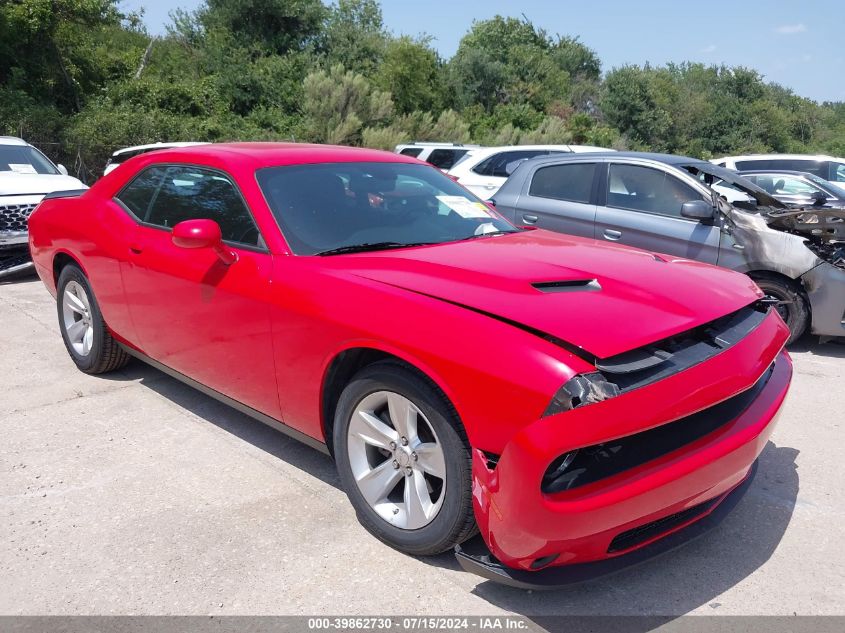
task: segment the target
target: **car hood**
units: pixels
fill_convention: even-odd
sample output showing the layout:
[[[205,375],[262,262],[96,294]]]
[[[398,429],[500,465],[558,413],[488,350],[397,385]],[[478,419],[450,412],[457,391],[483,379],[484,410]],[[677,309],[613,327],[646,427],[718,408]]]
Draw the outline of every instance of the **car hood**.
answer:
[[[604,358],[666,338],[716,319],[748,305],[762,295],[751,280],[744,275],[700,263],[541,230],[530,231],[434,246],[342,256],[331,259],[346,273],[446,301],[558,339],[593,356]]]
[[[7,195],[42,195],[56,191],[80,189],[87,187],[74,177],[64,175],[26,174],[4,171],[0,171],[0,196]]]

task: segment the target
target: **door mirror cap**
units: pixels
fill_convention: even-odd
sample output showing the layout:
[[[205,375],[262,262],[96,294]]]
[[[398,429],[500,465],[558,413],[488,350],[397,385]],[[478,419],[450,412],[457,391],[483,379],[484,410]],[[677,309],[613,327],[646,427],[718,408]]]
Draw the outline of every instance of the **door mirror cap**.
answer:
[[[683,203],[681,210],[681,216],[686,218],[698,220],[712,220],[715,212],[714,207],[709,203],[702,200],[694,200]]]
[[[212,248],[224,264],[228,266],[237,260],[237,255],[223,244],[221,231],[219,226],[215,221],[207,219],[196,219],[180,222],[174,226],[171,237],[173,244],[179,247],[189,249]]]
[[[67,176],[68,175],[68,171],[66,167],[62,164],[57,164],[56,166],[61,175]]]

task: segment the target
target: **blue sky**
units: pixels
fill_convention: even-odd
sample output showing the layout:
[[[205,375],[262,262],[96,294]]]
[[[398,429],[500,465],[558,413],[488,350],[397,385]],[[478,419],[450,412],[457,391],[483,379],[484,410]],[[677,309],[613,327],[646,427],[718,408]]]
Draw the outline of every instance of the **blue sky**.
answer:
[[[828,100],[845,101],[845,49],[842,45],[845,22],[845,7],[842,0],[748,0],[689,2],[662,0],[593,0],[587,1],[541,0],[425,0],[382,0],[382,7],[386,28],[397,34],[429,34],[442,57],[450,57],[473,21],[489,18],[497,14],[526,17],[552,34],[577,36],[600,55],[604,71],[627,63],[640,64],[688,61],[745,66],[758,70],[768,79],[790,88],[797,94],[820,101]],[[169,11],[176,7],[195,9],[203,0],[122,0],[123,9],[145,8],[145,22],[152,33],[163,33]]]

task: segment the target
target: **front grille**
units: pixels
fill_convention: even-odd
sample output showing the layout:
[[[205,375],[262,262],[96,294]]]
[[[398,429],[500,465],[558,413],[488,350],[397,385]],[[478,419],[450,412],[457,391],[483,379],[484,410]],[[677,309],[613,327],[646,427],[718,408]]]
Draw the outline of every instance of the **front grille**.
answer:
[[[642,544],[706,513],[718,503],[719,497],[654,521],[626,531],[616,536],[611,542],[607,552],[611,553],[623,551]]]
[[[27,231],[27,222],[30,215],[37,205],[37,203],[28,203],[24,204],[12,204],[0,205],[0,232],[23,232]]]
[[[752,387],[730,398],[699,412],[660,426],[639,433],[572,451],[559,457],[549,466],[542,480],[541,489],[546,494],[558,493],[601,480],[646,463],[677,450],[700,439],[733,421],[751,405],[765,387],[773,371],[773,364]]]

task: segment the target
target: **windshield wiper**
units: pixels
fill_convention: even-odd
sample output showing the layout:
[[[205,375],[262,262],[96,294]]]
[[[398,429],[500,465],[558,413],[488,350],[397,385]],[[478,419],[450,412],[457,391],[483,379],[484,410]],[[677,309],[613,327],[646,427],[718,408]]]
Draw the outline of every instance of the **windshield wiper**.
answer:
[[[342,254],[393,249],[436,244],[439,242],[427,242],[405,243],[400,242],[384,241],[385,242],[366,243],[343,246],[318,252],[314,255],[321,256],[328,256]]]
[[[484,237],[515,233],[520,232],[519,230],[498,230],[494,231],[491,231],[475,235],[475,234],[461,239],[456,241],[467,241],[476,239]]]

